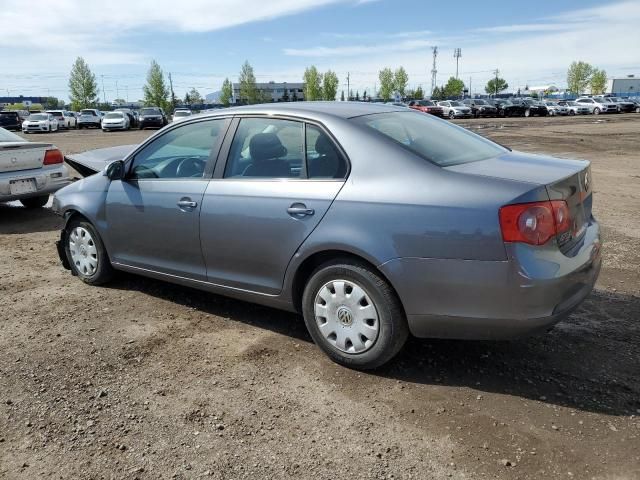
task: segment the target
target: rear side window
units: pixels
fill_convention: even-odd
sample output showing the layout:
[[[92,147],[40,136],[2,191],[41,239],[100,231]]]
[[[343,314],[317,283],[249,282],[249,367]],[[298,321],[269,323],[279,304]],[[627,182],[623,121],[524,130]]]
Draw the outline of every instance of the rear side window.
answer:
[[[304,175],[303,168],[304,155],[303,148],[303,122],[269,118],[244,118],[240,122],[232,143],[225,169],[224,178],[246,177],[251,178],[300,178]]]
[[[306,129],[306,151],[307,175],[309,179],[341,179],[345,177],[348,169],[346,161],[332,140],[323,130],[316,126],[307,124]]]
[[[352,120],[393,141],[400,146],[441,167],[483,160],[495,157],[508,150],[463,128],[441,120],[422,114],[410,111],[368,115],[357,117]]]

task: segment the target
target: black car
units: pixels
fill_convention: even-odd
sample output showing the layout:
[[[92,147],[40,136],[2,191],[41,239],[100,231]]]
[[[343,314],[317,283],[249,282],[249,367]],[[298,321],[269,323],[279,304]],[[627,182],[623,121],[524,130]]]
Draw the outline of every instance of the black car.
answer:
[[[21,131],[22,124],[23,120],[19,113],[15,111],[0,111],[0,127],[4,128],[7,130]]]
[[[509,100],[503,99],[494,99],[491,101],[497,109],[498,115],[499,117],[503,117],[524,116],[526,108],[523,105],[514,103]]]
[[[139,129],[150,128],[154,127],[156,128],[160,128],[167,125],[168,123],[167,117],[162,109],[158,107],[145,107],[140,110],[139,121]]]
[[[497,115],[498,111],[496,107],[490,104],[484,99],[473,99],[469,98],[462,101],[465,105],[470,107],[472,111],[472,115],[476,118],[481,117],[494,117]]]
[[[548,111],[547,107],[543,104],[531,98],[511,98],[512,103],[522,106],[524,109],[524,117],[535,116],[548,116]]]

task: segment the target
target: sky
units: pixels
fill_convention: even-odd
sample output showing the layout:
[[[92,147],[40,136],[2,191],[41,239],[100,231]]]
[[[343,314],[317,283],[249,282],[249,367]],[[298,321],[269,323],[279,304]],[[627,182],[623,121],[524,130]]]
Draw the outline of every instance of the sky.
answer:
[[[44,0],[28,3],[23,0],[0,0],[0,95],[53,96],[68,100],[68,74],[76,57],[83,56],[96,76],[102,97],[109,101],[119,97],[132,101],[140,99],[150,61],[156,59],[167,74],[171,71],[175,93],[181,97],[192,87],[204,95],[219,90],[225,76],[236,82],[241,65],[246,59],[253,65],[258,81],[301,81],[305,67],[316,65],[322,72],[332,68],[340,77],[340,90],[346,90],[348,73],[352,90],[371,93],[377,85],[378,70],[403,66],[409,74],[409,88],[420,86],[428,92],[431,86],[432,46],[438,46],[437,85],[443,84],[457,71],[453,51],[460,47],[459,76],[472,91],[480,93],[496,68],[514,91],[527,85],[566,85],[566,70],[573,60],[583,60],[607,71],[608,76],[640,75],[640,0],[614,1],[573,0],[537,1],[499,0],[459,0],[455,2],[423,0],[184,0],[178,3],[173,0]]]

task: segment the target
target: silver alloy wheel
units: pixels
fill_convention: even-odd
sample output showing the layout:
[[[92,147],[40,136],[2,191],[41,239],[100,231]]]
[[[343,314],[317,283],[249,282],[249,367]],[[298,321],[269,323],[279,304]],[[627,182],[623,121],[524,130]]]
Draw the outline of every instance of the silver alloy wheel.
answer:
[[[342,352],[355,354],[362,353],[370,349],[375,343],[378,337],[379,329],[379,320],[376,307],[367,292],[358,284],[350,280],[339,279],[328,282],[320,288],[315,298],[314,307],[315,318],[320,332],[327,341]]]
[[[75,227],[69,235],[69,249],[72,260],[77,270],[85,276],[91,276],[96,272],[98,265],[98,258],[97,249],[93,238],[88,230],[82,227]]]

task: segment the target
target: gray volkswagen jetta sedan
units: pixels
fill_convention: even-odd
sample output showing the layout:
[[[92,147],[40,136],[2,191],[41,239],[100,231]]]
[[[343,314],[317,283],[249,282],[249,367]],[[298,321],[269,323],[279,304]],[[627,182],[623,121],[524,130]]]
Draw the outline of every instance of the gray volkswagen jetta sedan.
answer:
[[[57,192],[53,207],[66,220],[57,249],[64,265],[84,282],[97,285],[108,281],[117,269],[291,311],[301,312],[313,340],[333,360],[349,367],[366,369],[380,366],[397,354],[411,332],[414,336],[465,339],[506,339],[548,329],[580,304],[591,291],[601,266],[599,225],[592,216],[593,191],[589,163],[515,152],[433,116],[399,107],[345,102],[304,102],[232,108],[198,116],[164,128],[139,146],[91,152],[66,158],[68,162],[94,174]]]

